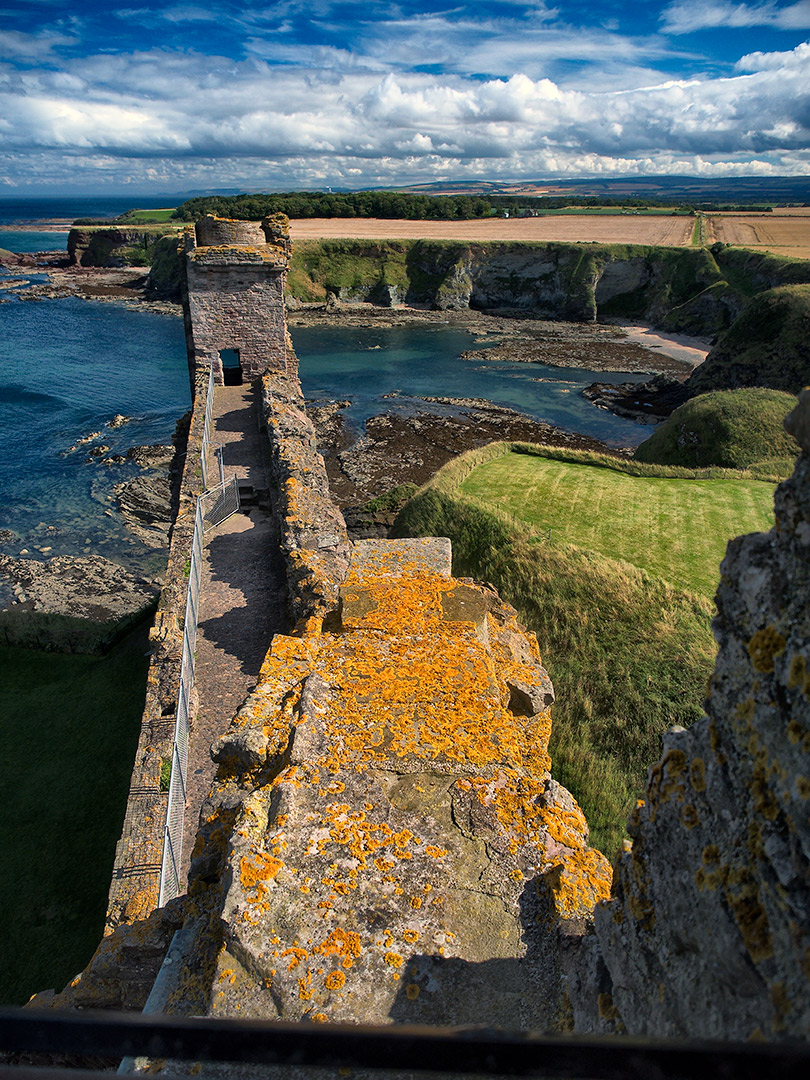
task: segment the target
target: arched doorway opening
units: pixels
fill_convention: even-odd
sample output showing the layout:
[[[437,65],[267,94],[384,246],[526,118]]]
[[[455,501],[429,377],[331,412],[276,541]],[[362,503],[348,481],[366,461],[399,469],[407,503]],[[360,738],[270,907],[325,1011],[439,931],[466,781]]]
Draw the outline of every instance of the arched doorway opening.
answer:
[[[219,354],[222,365],[223,375],[223,385],[230,386],[242,385],[243,381],[243,374],[240,359],[239,351],[235,349],[222,349]]]

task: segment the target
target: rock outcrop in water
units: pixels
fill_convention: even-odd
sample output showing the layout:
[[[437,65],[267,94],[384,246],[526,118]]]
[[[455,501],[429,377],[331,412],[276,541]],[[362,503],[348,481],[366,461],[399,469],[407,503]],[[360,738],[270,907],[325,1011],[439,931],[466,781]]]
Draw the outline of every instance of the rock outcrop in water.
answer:
[[[17,559],[0,553],[0,639],[4,644],[70,653],[99,653],[105,651],[154,608],[159,591],[155,584],[126,571],[123,567],[100,556],[57,557],[44,562],[28,559]]]

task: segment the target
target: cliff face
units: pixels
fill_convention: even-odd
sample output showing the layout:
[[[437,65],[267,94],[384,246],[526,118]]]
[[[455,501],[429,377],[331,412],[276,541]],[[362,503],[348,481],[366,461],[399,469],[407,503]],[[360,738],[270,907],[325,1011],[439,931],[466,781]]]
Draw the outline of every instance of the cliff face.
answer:
[[[745,253],[746,259],[721,247],[710,250],[617,245],[545,243],[466,243],[430,241],[341,241],[300,242],[293,253],[288,288],[294,300],[322,300],[332,295],[345,302],[404,303],[448,309],[466,308],[531,310],[535,315],[581,321],[612,317],[644,321],[663,328],[712,336],[730,325],[754,293],[791,281],[810,281],[810,265]]]
[[[803,449],[793,476],[776,490],[774,530],[732,540],[722,566],[714,630],[720,647],[705,718],[687,731],[673,729],[665,739],[663,757],[651,768],[647,790],[629,824],[633,848],[617,864],[612,900],[597,910],[594,933],[568,954],[569,990],[579,1031],[622,1030],[635,1034],[747,1039],[810,1035],[810,773],[810,625],[807,598],[810,593],[810,390],[785,423]]]
[[[797,393],[810,382],[810,284],[797,284],[768,289],[752,298],[741,315],[688,380],[687,388],[691,395],[717,389],[758,386]]]
[[[71,264],[92,267],[148,266],[152,264],[157,242],[172,229],[164,225],[122,227],[74,227],[69,231],[67,247]],[[174,234],[179,234],[180,228],[174,229]]]

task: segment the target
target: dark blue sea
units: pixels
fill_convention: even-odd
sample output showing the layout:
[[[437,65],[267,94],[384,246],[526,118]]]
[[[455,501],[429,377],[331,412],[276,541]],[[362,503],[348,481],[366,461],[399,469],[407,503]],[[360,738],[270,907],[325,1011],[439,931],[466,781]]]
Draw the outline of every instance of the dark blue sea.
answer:
[[[33,557],[96,552],[133,566],[154,567],[155,557],[127,532],[116,510],[112,486],[137,473],[135,465],[105,466],[87,457],[92,442],[70,449],[95,431],[112,452],[122,453],[134,445],[169,441],[176,422],[190,405],[182,319],[131,310],[124,306],[76,299],[25,301],[25,284],[38,276],[0,273],[0,339],[0,531],[0,551]],[[592,435],[612,445],[636,445],[649,431],[590,405],[578,392],[592,381],[624,381],[638,376],[517,364],[461,360],[460,353],[475,346],[473,335],[453,327],[432,325],[386,329],[299,328],[293,331],[304,393],[309,398],[352,400],[347,416],[359,430],[367,416],[387,410],[417,411],[426,407],[415,399],[422,396],[479,397],[520,410],[560,427]],[[115,215],[132,206],[172,205],[164,199],[98,200],[0,201],[0,221]],[[120,428],[106,426],[117,413],[132,418]]]
[[[67,242],[68,230],[33,230],[30,225],[38,222],[71,221],[77,218],[111,219],[131,208],[153,208],[175,205],[178,197],[166,195],[153,198],[143,197],[139,198],[107,196],[100,197],[48,198],[14,198],[0,199],[0,247],[16,253],[29,253],[41,251],[64,250]],[[13,228],[25,224],[25,229]]]

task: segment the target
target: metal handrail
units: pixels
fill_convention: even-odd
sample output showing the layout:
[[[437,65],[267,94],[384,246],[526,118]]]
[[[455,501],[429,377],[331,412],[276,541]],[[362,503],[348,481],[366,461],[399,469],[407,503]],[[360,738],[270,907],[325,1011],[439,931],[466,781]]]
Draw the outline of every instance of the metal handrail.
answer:
[[[145,1057],[191,1061],[234,1061],[262,1065],[326,1066],[335,1069],[381,1069],[533,1077],[586,1077],[597,1080],[756,1080],[776,1075],[781,1080],[805,1080],[810,1064],[810,1045],[803,1041],[771,1043],[674,1040],[626,1037],[550,1036],[537,1032],[509,1032],[490,1029],[455,1029],[392,1024],[383,1026],[199,1019],[149,1014],[117,1014],[25,1009],[0,1009],[0,1050],[16,1053],[53,1053],[125,1058]],[[16,1070],[7,1067],[4,1071],[12,1079]],[[70,1070],[53,1075],[76,1076]]]

